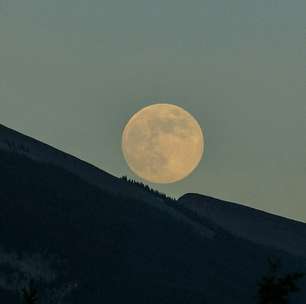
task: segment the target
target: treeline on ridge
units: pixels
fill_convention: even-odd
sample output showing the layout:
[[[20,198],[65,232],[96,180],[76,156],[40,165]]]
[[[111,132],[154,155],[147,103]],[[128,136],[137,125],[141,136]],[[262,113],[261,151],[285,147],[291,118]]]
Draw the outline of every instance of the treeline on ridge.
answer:
[[[166,194],[159,191],[150,187],[142,182],[137,181],[129,178],[125,175],[121,177],[121,179],[127,182],[137,186],[140,188],[141,188],[150,193],[152,193],[157,196],[166,201],[169,201],[176,202],[178,201],[174,198],[167,195]]]

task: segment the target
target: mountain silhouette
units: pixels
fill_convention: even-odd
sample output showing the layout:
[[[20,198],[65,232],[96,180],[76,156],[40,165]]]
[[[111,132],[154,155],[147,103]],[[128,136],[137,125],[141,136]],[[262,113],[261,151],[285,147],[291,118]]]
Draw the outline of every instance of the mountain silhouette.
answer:
[[[298,255],[306,257],[306,224],[278,216],[273,215],[263,211],[233,203],[220,200],[210,197],[197,194],[189,193],[184,195],[179,199],[178,203],[190,210],[193,211],[204,220],[211,220],[226,230],[239,237],[247,239],[251,241],[283,250],[294,255]]]
[[[256,284],[265,270],[266,260],[273,255],[283,260],[285,270],[306,271],[305,236],[306,224],[301,223],[242,206],[195,194],[186,194],[178,200],[166,200],[153,192],[103,171],[85,162],[4,126],[0,126],[0,300],[7,303],[19,303],[18,290],[22,290],[30,279],[37,282],[38,297],[44,297],[44,303],[56,303],[66,295],[62,303],[117,303],[128,302],[137,303],[194,304],[199,303],[230,304],[255,303]],[[304,303],[306,298],[304,291],[295,296],[294,303]]]

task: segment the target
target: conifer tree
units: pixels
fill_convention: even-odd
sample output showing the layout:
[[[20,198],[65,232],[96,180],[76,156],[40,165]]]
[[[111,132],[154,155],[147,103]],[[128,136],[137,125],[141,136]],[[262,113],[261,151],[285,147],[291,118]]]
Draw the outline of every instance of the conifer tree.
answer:
[[[25,304],[37,304],[38,302],[38,293],[37,289],[34,286],[34,282],[35,281],[31,280],[28,287],[23,288],[22,291],[22,303]]]
[[[300,289],[297,285],[298,281],[304,276],[304,273],[299,272],[295,272],[284,274],[280,274],[281,265],[279,260],[273,258],[268,260],[269,268],[268,273],[264,275],[258,284],[257,297],[257,304],[288,304],[289,298],[291,294],[299,291]]]

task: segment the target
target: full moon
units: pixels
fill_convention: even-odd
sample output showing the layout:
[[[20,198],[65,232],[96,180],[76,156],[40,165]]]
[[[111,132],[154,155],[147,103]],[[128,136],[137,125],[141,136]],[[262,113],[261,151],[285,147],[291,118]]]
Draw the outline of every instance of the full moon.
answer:
[[[172,104],[164,104],[153,104],[142,109],[133,115],[128,122],[125,127],[122,134],[122,149],[124,157],[130,169],[141,178],[152,183],[164,184],[173,183],[183,179],[192,173],[192,172],[198,165],[203,155],[204,149],[204,138],[202,130],[199,124],[192,115],[182,108]]]

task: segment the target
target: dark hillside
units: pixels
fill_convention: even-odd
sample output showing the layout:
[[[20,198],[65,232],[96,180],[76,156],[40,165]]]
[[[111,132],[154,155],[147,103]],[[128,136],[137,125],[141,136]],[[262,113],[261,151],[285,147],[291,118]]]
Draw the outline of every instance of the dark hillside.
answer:
[[[54,270],[57,274],[54,284],[65,284],[65,282],[76,282],[77,286],[70,296],[71,303],[121,303],[126,301],[140,304],[171,303],[194,304],[203,303],[204,297],[208,303],[253,303],[252,296],[255,291],[256,281],[264,269],[266,258],[275,253],[288,262],[291,268],[299,268],[304,261],[290,256],[284,253],[233,237],[221,228],[216,229],[214,237],[203,237],[193,232],[188,225],[141,201],[116,195],[116,189],[111,193],[93,186],[76,176],[56,166],[36,162],[18,154],[0,151],[0,246],[6,252],[15,253],[21,258],[26,255],[39,253],[46,258],[55,255],[55,260],[62,261],[54,266]],[[0,277],[7,275],[14,265],[4,261],[0,251]],[[0,290],[1,301],[17,299],[13,291],[8,291],[2,286]],[[213,230],[213,225],[207,221],[207,226]]]

